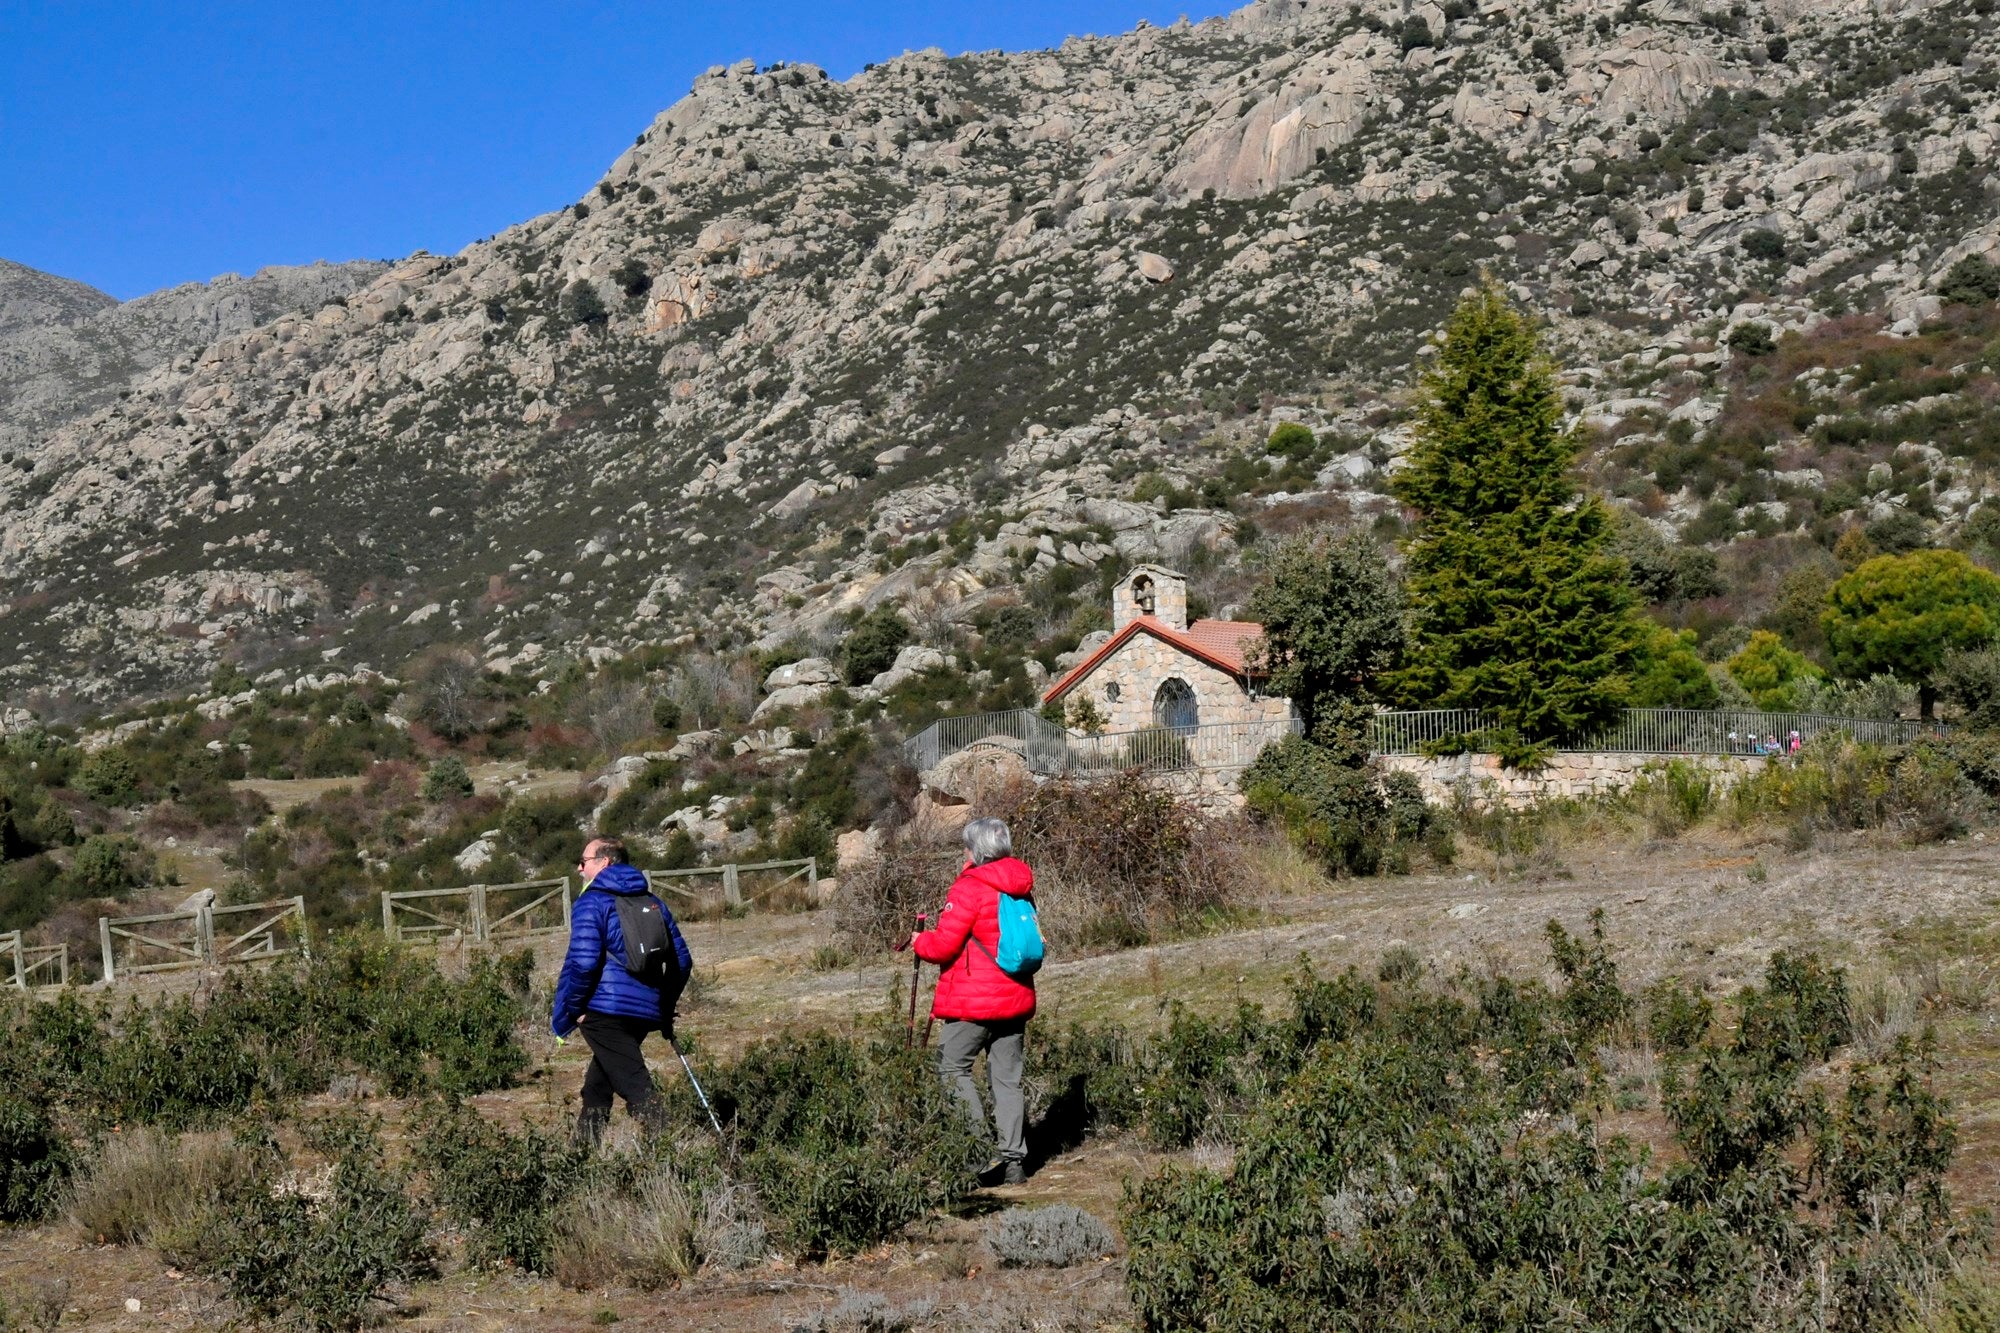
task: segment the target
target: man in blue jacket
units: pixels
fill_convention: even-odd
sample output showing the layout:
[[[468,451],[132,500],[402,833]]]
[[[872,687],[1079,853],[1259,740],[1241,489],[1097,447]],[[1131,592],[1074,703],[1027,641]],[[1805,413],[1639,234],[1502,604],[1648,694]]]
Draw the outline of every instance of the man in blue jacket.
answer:
[[[614,1093],[623,1098],[630,1113],[649,1133],[659,1130],[664,1119],[641,1048],[645,1034],[657,1030],[672,1034],[675,1005],[691,969],[692,956],[671,913],[660,903],[660,911],[679,966],[658,984],[650,984],[625,968],[625,939],[620,925],[617,896],[650,895],[645,874],[631,866],[623,841],[602,836],[588,841],[577,869],[587,886],[573,907],[570,944],[555,989],[550,1029],[560,1041],[578,1029],[594,1055],[583,1082],[576,1138],[580,1143],[596,1144],[609,1124]]]

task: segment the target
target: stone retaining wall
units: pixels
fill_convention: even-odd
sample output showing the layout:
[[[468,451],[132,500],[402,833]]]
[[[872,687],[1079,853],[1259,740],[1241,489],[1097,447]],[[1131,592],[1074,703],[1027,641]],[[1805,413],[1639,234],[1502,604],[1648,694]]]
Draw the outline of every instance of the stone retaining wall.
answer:
[[[1462,791],[1474,804],[1521,808],[1547,798],[1583,798],[1625,790],[1646,771],[1676,761],[1708,771],[1726,788],[1771,761],[1761,756],[1691,755],[1636,753],[1558,752],[1539,771],[1527,772],[1505,769],[1495,755],[1468,754],[1439,758],[1405,755],[1381,756],[1385,770],[1415,774],[1428,801],[1451,804]]]

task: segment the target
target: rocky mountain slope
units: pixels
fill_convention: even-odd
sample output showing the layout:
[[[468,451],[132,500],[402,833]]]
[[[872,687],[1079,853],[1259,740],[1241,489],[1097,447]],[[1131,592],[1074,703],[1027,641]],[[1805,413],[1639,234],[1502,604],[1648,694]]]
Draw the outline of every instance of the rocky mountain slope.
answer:
[[[145,373],[190,356],[222,337],[242,333],[289,312],[309,311],[358,289],[388,266],[367,262],[265,268],[248,279],[226,274],[210,282],[185,284],[121,304],[95,289],[0,261],[0,453],[25,458],[51,430],[108,405]]]
[[[1482,268],[1550,318],[1605,485],[1663,529],[1719,544],[1911,507],[1948,532],[1992,484],[1991,359],[1926,366],[1910,399],[1884,403],[1838,365],[1811,363],[1764,435],[1729,433],[1762,379],[1757,332],[1878,341],[1933,338],[1940,280],[1966,255],[2000,256],[2000,32],[1987,1],[1740,0],[1725,11],[1675,0],[1258,2],[1230,16],[1020,54],[916,52],[837,84],[812,66],[715,68],[645,129],[584,200],[445,257],[421,254],[250,327],[221,324],[199,353],[134,365],[117,398],[15,445],[0,472],[3,690],[17,701],[55,681],[103,700],[206,674],[219,658],[393,662],[432,641],[476,642],[491,664],[516,668],[698,632],[708,646],[809,635],[843,612],[894,597],[948,616],[1032,568],[1229,543],[1244,499],[1380,509],[1369,478],[1399,450],[1398,397],[1441,314]],[[1263,462],[1234,457],[1277,416],[1320,428],[1312,470],[1274,498]],[[1898,437],[1904,419],[1947,423],[1945,445]]]
[[[5,260],[0,260],[0,337],[8,337],[21,331],[72,324],[117,304],[115,298],[82,283],[48,274]]]

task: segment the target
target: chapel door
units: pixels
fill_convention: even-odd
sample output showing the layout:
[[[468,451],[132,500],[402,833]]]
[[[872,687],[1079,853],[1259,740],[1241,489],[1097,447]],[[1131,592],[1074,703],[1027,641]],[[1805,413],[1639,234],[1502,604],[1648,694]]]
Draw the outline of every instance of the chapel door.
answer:
[[[1160,686],[1154,702],[1155,725],[1182,734],[1192,733],[1199,725],[1198,703],[1192,689],[1185,681],[1171,677]]]

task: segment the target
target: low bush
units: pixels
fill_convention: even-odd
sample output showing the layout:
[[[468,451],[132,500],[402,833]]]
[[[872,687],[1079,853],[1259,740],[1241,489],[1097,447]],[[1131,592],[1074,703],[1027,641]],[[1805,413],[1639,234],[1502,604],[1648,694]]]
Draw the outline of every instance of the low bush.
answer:
[[[73,1166],[73,1148],[54,1121],[47,1106],[10,1091],[0,1092],[0,1222],[32,1221],[48,1214],[57,1204]]]
[[[282,1159],[273,1146],[265,1149],[265,1174],[227,1192],[216,1211],[207,1269],[222,1279],[232,1298],[252,1314],[285,1318],[311,1329],[346,1329],[370,1323],[386,1302],[387,1288],[433,1273],[436,1261],[426,1239],[424,1218],[411,1203],[403,1176],[387,1168],[377,1124],[355,1117],[339,1117],[309,1128],[312,1147],[331,1162],[322,1194],[311,1198],[298,1186],[296,1174],[281,1174]]]
[[[1709,1043],[1707,1014],[1683,998],[1654,1004],[1679,1049],[1664,1096],[1682,1159],[1665,1165],[1622,1138],[1601,1138],[1590,1117],[1601,1099],[1588,1079],[1548,1078],[1632,1012],[1601,943],[1550,931],[1564,991],[1462,974],[1437,992],[1410,985],[1383,993],[1315,1040],[1290,1046],[1298,1061],[1245,1100],[1233,1165],[1221,1171],[1174,1163],[1127,1193],[1128,1289],[1142,1328],[1496,1327],[1889,1328],[1953,1272],[1975,1237],[1952,1218],[1943,1182],[1954,1134],[1931,1087],[1930,1051],[1905,1039],[1882,1067],[1856,1066],[1836,1104],[1804,1076],[1848,1038],[1845,979],[1810,955],[1775,955],[1762,986],[1745,991],[1736,1032],[1721,1045]],[[1521,1118],[1528,1105],[1553,1114]]]
[[[342,1071],[367,1072],[398,1096],[434,1090],[458,1096],[507,1085],[528,1063],[513,1031],[524,1014],[530,956],[476,960],[462,980],[445,977],[430,958],[384,945],[337,940],[312,961],[228,974],[207,997],[181,996],[147,1005],[134,999],[119,1011],[66,994],[54,1002],[0,1005],[0,1083],[94,1124],[187,1126],[217,1123],[253,1105],[321,1091]]]
[[[1816,738],[1789,762],[1770,764],[1736,784],[1729,793],[1729,812],[1740,824],[1764,820],[1790,826],[1803,846],[1821,831],[1889,829],[1917,843],[1956,836],[1990,809],[1991,801],[1961,761],[1964,747],[1927,738],[1905,748],[1857,741],[1843,733]]]
[[[1098,1217],[1066,1204],[1035,1208],[1009,1208],[989,1222],[983,1238],[1003,1267],[1067,1267],[1097,1259],[1116,1251],[1116,1237]]]
[[[852,1253],[884,1240],[903,1226],[970,1193],[985,1147],[938,1079],[932,1060],[885,1037],[872,1042],[820,1033],[780,1037],[757,1045],[715,1075],[711,1095],[782,1244],[807,1257]],[[674,1100],[691,1126],[699,1115],[683,1093]]]
[[[466,1234],[468,1257],[475,1263],[506,1264],[545,1275],[555,1270],[555,1220],[585,1178],[590,1160],[589,1152],[530,1125],[517,1134],[487,1121],[466,1107],[439,1107],[430,1117],[430,1129],[415,1144],[414,1157],[429,1178],[431,1197],[440,1214]]]

